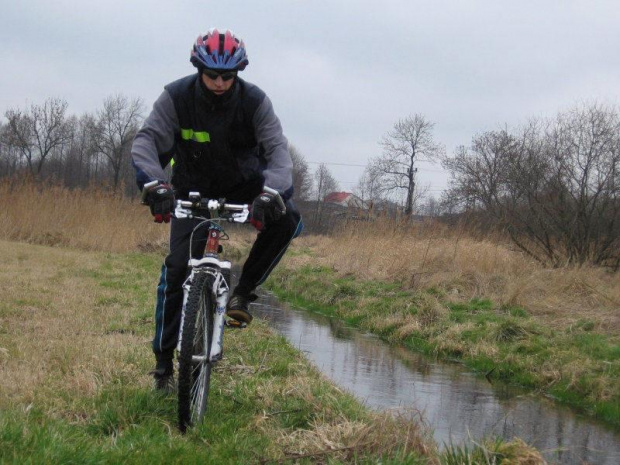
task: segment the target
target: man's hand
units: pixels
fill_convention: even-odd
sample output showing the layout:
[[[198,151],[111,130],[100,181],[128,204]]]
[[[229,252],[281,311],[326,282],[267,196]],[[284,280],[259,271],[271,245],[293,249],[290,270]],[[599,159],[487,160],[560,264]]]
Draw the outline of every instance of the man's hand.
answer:
[[[163,183],[149,187],[145,187],[146,191],[145,201],[148,205],[156,223],[170,223],[171,213],[174,209],[174,194],[170,185]]]
[[[254,227],[260,231],[264,230],[268,225],[279,220],[281,217],[283,212],[278,202],[277,196],[271,193],[264,192],[255,198],[252,204],[250,222]]]

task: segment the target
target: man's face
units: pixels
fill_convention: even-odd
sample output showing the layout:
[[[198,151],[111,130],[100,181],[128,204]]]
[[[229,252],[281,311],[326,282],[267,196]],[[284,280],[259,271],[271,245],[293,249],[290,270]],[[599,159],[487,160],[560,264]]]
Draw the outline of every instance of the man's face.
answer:
[[[230,89],[234,82],[237,72],[232,71],[205,70],[202,74],[202,79],[207,89],[217,95],[221,95]]]

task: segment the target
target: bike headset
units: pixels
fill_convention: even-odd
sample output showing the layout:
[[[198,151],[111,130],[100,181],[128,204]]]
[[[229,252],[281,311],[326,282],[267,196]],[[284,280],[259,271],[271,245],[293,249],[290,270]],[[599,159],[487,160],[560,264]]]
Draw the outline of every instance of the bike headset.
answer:
[[[201,220],[193,229],[190,238],[189,248],[190,258],[192,258],[193,245],[193,241],[194,235],[199,228],[204,225],[207,225],[207,231],[210,227],[209,223],[215,225],[221,234],[219,240],[224,241],[229,240],[229,236],[224,229],[220,226],[219,221],[225,221],[225,218],[209,218],[194,216],[194,218]]]

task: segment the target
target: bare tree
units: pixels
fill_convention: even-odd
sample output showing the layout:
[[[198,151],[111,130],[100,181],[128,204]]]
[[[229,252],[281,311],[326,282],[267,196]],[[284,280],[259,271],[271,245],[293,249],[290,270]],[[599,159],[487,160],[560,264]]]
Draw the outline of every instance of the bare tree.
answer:
[[[380,173],[375,164],[370,164],[365,169],[357,184],[356,188],[354,190],[356,195],[362,199],[362,201],[370,206],[376,201],[381,199],[381,178]]]
[[[93,146],[95,126],[95,118],[90,114],[86,113],[78,117],[74,116],[70,117],[70,121],[73,128],[73,135],[69,149],[65,151],[64,166],[60,167],[62,171],[65,185],[72,187],[81,186],[87,186],[93,179],[93,173],[97,162],[96,158],[97,152],[95,147]]]
[[[443,165],[451,173],[452,179],[451,187],[448,197],[454,202],[458,202],[471,209],[475,209],[477,205],[482,205],[491,210],[505,193],[505,187],[507,176],[507,168],[519,145],[518,140],[506,130],[488,132],[474,138],[470,147],[462,146],[458,147],[453,157],[449,157],[444,160]]]
[[[487,215],[490,220],[507,231],[514,242],[524,251],[541,262],[557,266],[590,262],[609,265],[617,269],[620,265],[620,185],[617,180],[620,169],[620,117],[617,110],[594,104],[577,107],[568,112],[559,114],[555,120],[533,121],[516,131],[510,132],[506,129],[488,132],[474,138],[471,147],[459,149],[453,157],[445,161],[444,166],[452,172],[450,196],[468,209]]]
[[[6,141],[6,125],[0,121],[0,177],[11,176],[13,172],[15,164],[17,163],[16,157],[12,157],[10,152],[10,148]]]
[[[323,212],[323,200],[328,194],[337,190],[339,185],[325,164],[321,163],[315,173],[315,195],[316,201],[315,220],[317,224],[321,224]]]
[[[128,168],[132,141],[140,126],[142,118],[143,105],[140,98],[130,99],[122,95],[115,95],[105,99],[103,107],[97,114],[95,126],[96,130],[93,141],[94,146],[105,158],[112,171],[113,187],[118,187],[123,171]]]
[[[18,109],[10,109],[5,112],[5,116],[8,120],[6,133],[6,144],[15,149],[17,153],[26,160],[29,169],[33,176],[38,176],[41,172],[45,162],[56,151],[60,149],[71,140],[71,129],[66,117],[67,102],[56,98],[50,98],[45,101],[43,105],[31,105],[29,109],[25,111]]]
[[[308,165],[304,157],[298,149],[290,143],[289,145],[289,150],[293,163],[293,185],[296,198],[300,200],[308,200],[311,195],[313,181],[310,173]]]
[[[324,197],[328,194],[337,190],[339,185],[325,164],[321,163],[317,169],[315,173],[315,194],[318,201],[323,201]]]
[[[433,138],[433,133],[434,124],[421,115],[417,114],[399,120],[394,126],[381,140],[380,144],[383,148],[383,155],[372,162],[379,174],[383,193],[389,194],[404,194],[405,215],[410,215],[413,211],[415,196],[417,162],[422,160],[431,161],[436,161],[443,155],[444,149],[442,145],[435,142]]]
[[[438,217],[442,212],[442,207],[440,201],[436,197],[431,195],[427,198],[422,207],[422,210],[426,216],[433,217]]]
[[[537,207],[559,220],[552,224],[554,233],[560,238],[564,254],[569,262],[582,264],[589,260],[599,263],[613,261],[620,264],[620,185],[617,181],[620,168],[620,116],[616,110],[596,104],[574,108],[569,112],[560,114],[546,133],[550,177],[547,182],[555,200],[548,207],[544,199],[535,199],[542,204]]]

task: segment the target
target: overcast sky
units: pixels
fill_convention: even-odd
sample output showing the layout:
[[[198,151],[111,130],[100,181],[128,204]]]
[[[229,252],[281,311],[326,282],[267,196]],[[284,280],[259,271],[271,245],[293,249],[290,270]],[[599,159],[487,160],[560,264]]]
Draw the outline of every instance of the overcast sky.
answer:
[[[166,83],[195,71],[189,62],[189,49],[197,36],[212,27],[229,28],[245,40],[250,62],[241,77],[260,86],[270,96],[287,136],[315,169],[315,162],[328,162],[342,189],[352,191],[364,167],[335,164],[363,165],[382,152],[378,142],[399,118],[419,113],[435,123],[435,137],[451,154],[457,145],[468,144],[475,134],[503,126],[515,127],[533,116],[551,116],[582,101],[599,101],[617,105],[620,100],[620,1],[527,0],[454,0],[450,1],[384,0],[264,0],[260,1],[114,0],[89,1],[61,0],[0,0],[0,113],[57,96],[68,101],[70,113],[95,112],[106,97],[116,93],[142,98],[148,111]],[[448,182],[438,166],[421,165],[418,180],[437,194]]]

